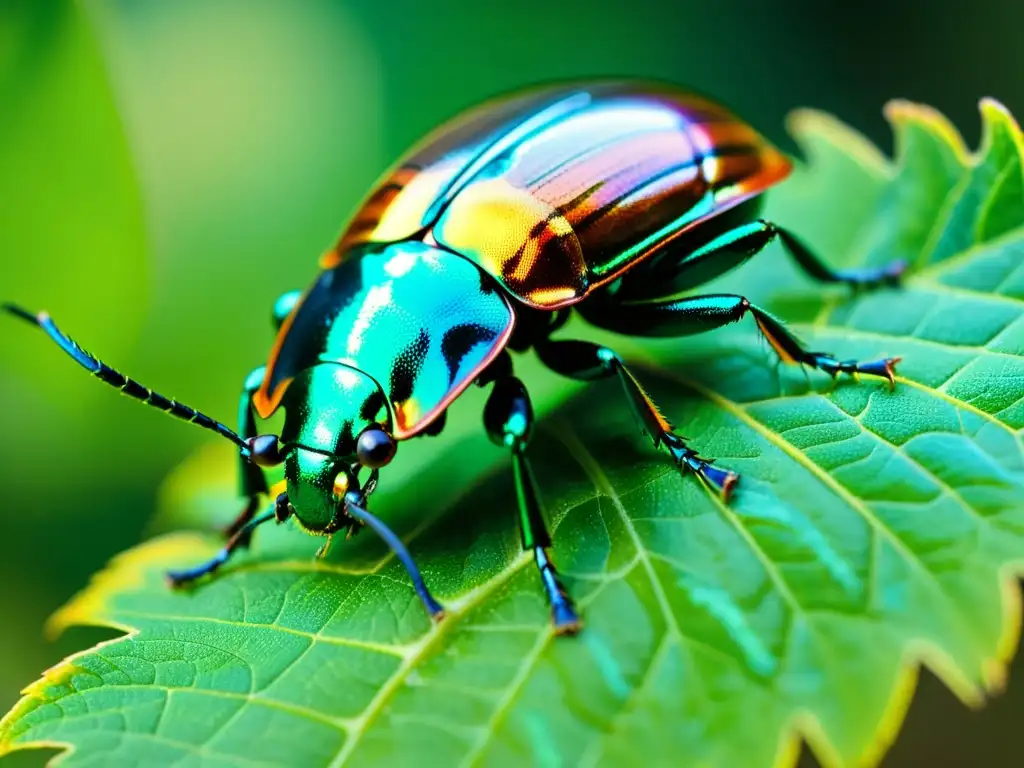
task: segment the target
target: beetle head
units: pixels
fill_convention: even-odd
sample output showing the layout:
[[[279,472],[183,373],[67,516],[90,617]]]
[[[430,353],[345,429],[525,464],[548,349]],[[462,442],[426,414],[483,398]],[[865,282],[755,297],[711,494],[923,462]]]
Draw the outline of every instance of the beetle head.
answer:
[[[363,466],[374,470],[390,462],[395,453],[396,443],[390,433],[390,415],[384,395],[376,381],[359,370],[343,364],[325,362],[301,372],[289,386],[282,403],[287,411],[281,439],[285,447],[285,476],[288,496],[300,524],[312,532],[330,532],[342,526],[342,509],[346,494],[352,493],[360,497],[366,486],[360,487],[358,473]]]

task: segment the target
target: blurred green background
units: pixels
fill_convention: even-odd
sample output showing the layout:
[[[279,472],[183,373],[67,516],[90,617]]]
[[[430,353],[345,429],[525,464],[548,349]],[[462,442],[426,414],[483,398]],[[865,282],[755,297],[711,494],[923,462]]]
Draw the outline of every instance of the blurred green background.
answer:
[[[412,141],[457,110],[498,92],[546,79],[607,74],[654,77],[690,84],[727,102],[789,150],[783,116],[797,105],[822,108],[861,129],[888,151],[892,143],[880,109],[891,96],[933,103],[977,141],[977,98],[990,94],[1024,114],[1024,76],[1017,53],[1024,16],[1021,0],[829,3],[779,0],[769,3],[684,0],[519,0],[515,3],[445,2],[252,2],[248,0],[113,1],[0,0],[0,297],[49,310],[87,347],[144,382],[231,422],[242,377],[268,354],[270,304],[280,292],[307,284],[323,251],[376,176]],[[107,392],[26,327],[5,321],[0,328],[0,395],[4,429],[0,447],[0,710],[47,666],[109,633],[77,629],[54,644],[41,638],[45,618],[115,554],[144,537],[162,477],[208,437]],[[1008,693],[980,713],[967,712],[927,674],[888,765],[1021,765],[1024,759],[1018,723],[1024,714],[1024,666],[1017,665]],[[3,765],[40,765],[41,755],[19,754]]]

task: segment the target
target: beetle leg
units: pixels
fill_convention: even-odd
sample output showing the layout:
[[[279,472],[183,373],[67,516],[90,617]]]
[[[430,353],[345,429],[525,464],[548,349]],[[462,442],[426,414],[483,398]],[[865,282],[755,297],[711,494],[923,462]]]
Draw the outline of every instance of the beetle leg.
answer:
[[[532,551],[551,608],[554,631],[558,634],[576,634],[580,629],[581,623],[570,596],[561,581],[550,555],[551,539],[545,520],[539,492],[525,451],[533,426],[533,413],[529,396],[522,382],[513,376],[507,375],[495,382],[484,411],[484,423],[490,438],[497,444],[511,449],[514,477],[524,551]]]
[[[878,267],[866,267],[843,270],[834,270],[809,249],[801,240],[787,230],[765,221],[760,221],[759,224],[767,228],[773,235],[778,238],[785,249],[805,273],[820,282],[833,283],[843,283],[856,288],[872,288],[887,284],[892,285],[898,284],[909,265],[903,260],[896,260]]]
[[[735,226],[692,250],[683,250],[680,257],[664,256],[654,261],[648,269],[638,269],[634,279],[627,273],[620,288],[612,294],[620,300],[667,297],[698,287],[738,266],[764,249],[768,244],[777,239],[805,273],[820,282],[848,284],[856,288],[868,288],[886,284],[896,284],[906,269],[906,261],[895,261],[885,266],[843,270],[832,270],[800,240],[788,231],[763,219]]]
[[[259,526],[271,520],[275,520],[279,523],[287,519],[291,512],[286,494],[282,493],[275,501],[273,508],[245,523],[209,561],[193,568],[168,571],[166,577],[172,587],[181,587],[217,570],[230,559],[231,555],[238,549],[249,545],[253,531]]]
[[[302,291],[298,290],[294,290],[283,294],[275,301],[272,314],[272,319],[275,330],[279,330],[286,319],[298,303],[302,296]]]
[[[634,277],[627,271],[620,289],[612,293],[616,299],[622,300],[667,297],[695,288],[708,282],[743,263],[761,251],[776,235],[775,229],[763,222],[758,221],[743,224],[732,228],[691,250],[679,246],[679,256],[672,253],[654,257],[649,267],[641,264]]]
[[[237,533],[252,519],[258,508],[260,495],[268,493],[268,486],[263,468],[241,455],[238,466],[239,488],[240,494],[245,500],[245,506],[237,517],[224,529],[224,533],[229,539]],[[240,436],[244,439],[250,439],[258,435],[255,419],[255,414],[252,404],[252,396],[259,389],[265,374],[265,367],[258,367],[247,376],[239,402],[238,421]]]
[[[695,451],[688,447],[684,438],[676,434],[674,426],[665,417],[634,375],[615,352],[601,345],[580,341],[554,341],[538,345],[537,352],[542,362],[554,372],[579,380],[593,380],[614,376],[618,377],[624,389],[631,407],[644,432],[650,437],[656,448],[662,447],[670,454],[679,469],[692,472],[728,500],[739,477],[736,473],[713,466],[712,461],[703,458]]]
[[[244,505],[242,509],[238,514],[228,525],[223,528],[222,532],[225,538],[229,539],[233,536],[254,517],[259,507],[259,499],[257,494],[246,496]],[[244,483],[244,476],[242,480]]]
[[[841,361],[827,353],[807,351],[782,323],[764,310],[752,304],[745,297],[729,294],[714,294],[677,299],[631,303],[599,304],[588,309],[583,302],[581,309],[589,321],[601,327],[618,332],[638,336],[668,337],[689,335],[709,331],[739,320],[748,313],[753,315],[762,334],[784,363],[807,365],[825,371],[834,377],[841,373],[862,373],[887,379],[892,387],[895,383],[894,366],[901,358],[894,357],[865,362],[853,360]]]

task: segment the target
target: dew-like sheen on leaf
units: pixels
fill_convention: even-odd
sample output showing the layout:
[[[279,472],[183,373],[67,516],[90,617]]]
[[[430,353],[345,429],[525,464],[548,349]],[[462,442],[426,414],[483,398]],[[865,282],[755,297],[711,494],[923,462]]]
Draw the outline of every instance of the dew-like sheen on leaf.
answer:
[[[640,375],[657,401],[700,451],[743,475],[734,500],[727,507],[691,477],[682,477],[640,436],[615,381],[594,385],[544,414],[530,453],[553,522],[556,558],[585,617],[586,630],[576,639],[555,639],[533,564],[520,552],[507,458],[476,434],[449,444],[429,465],[385,478],[374,502],[405,536],[449,618],[431,627],[399,565],[367,534],[336,548],[325,562],[309,559],[317,543],[286,528],[258,532],[254,548],[215,579],[183,594],[165,589],[162,570],[199,561],[218,546],[211,536],[178,533],[157,538],[119,557],[55,618],[55,625],[100,624],[130,633],[65,660],[32,686],[0,726],[0,752],[45,744],[71,747],[62,764],[309,765],[615,765],[790,766],[802,736],[826,766],[876,762],[903,720],[920,662],[932,668],[967,704],[1000,687],[1019,631],[1019,599],[1013,578],[1024,559],[1024,319],[1024,186],[1021,132],[1001,105],[984,101],[982,149],[972,157],[944,119],[925,107],[896,102],[886,111],[897,135],[895,163],[830,117],[801,112],[792,124],[809,162],[769,196],[768,217],[801,232],[837,266],[905,258],[914,266],[902,289],[858,295],[812,285],[773,248],[714,287],[750,296],[786,318],[811,347],[846,357],[904,356],[895,393],[882,382],[840,380],[775,365],[752,326],[649,348]]]

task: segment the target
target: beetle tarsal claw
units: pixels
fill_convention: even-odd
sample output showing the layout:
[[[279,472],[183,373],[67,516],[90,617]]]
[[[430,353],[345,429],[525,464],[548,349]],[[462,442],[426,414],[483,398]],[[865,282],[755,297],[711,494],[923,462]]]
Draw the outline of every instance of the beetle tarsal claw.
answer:
[[[892,357],[860,364],[855,367],[855,372],[873,375],[886,379],[889,383],[891,391],[895,389],[895,366],[903,359],[899,357]]]
[[[570,617],[562,618],[555,614],[552,619],[552,630],[555,635],[560,636],[574,636],[579,634],[582,629],[582,622],[578,616],[574,614]]]
[[[701,460],[702,466],[696,470],[698,475],[706,483],[721,494],[723,501],[728,502],[731,498],[733,492],[740,476],[736,473],[730,470],[719,469],[712,466],[710,462]]]
[[[885,367],[888,379],[890,383],[890,388],[894,391],[896,382],[895,379],[895,365],[902,361],[902,357],[894,357],[886,359],[885,363]]]
[[[739,480],[740,476],[736,473],[729,471],[723,484],[722,489],[723,500],[729,503],[734,489]]]
[[[906,272],[909,267],[909,262],[903,259],[899,259],[889,264],[885,271],[885,277],[886,281],[895,284],[899,283],[902,277]]]

